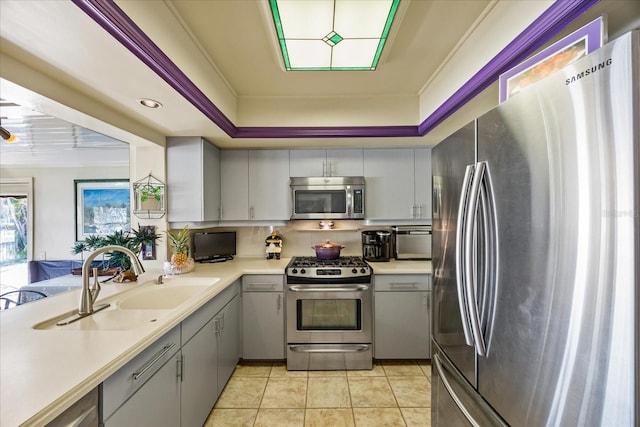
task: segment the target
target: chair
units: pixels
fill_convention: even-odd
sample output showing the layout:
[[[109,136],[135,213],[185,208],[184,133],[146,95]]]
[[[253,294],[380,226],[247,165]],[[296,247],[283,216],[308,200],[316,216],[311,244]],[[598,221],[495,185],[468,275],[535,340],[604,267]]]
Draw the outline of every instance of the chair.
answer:
[[[15,291],[11,291],[0,295],[0,310],[5,310],[13,307],[34,301],[47,297],[47,295],[41,292],[32,290],[17,290]]]

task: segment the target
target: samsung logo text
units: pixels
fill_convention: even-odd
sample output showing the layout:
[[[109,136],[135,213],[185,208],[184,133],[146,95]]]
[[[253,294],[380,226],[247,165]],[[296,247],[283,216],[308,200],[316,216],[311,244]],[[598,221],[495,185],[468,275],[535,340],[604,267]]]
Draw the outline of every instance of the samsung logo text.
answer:
[[[565,80],[565,85],[569,85],[581,79],[597,72],[611,65],[613,60],[610,58],[581,72],[570,77]]]

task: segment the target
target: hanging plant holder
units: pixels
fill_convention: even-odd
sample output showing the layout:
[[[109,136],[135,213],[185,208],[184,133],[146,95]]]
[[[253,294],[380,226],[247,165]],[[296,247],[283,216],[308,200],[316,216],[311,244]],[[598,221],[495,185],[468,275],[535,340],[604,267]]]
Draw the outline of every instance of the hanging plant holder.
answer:
[[[166,194],[165,189],[166,185],[150,174],[146,177],[133,183],[134,201],[134,215],[140,218],[155,219],[163,217],[166,212]]]

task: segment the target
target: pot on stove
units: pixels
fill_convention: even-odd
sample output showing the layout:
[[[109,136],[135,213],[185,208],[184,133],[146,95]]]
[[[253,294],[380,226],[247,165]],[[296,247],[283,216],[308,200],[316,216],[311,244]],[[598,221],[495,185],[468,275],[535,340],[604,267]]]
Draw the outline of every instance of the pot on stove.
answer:
[[[340,256],[341,249],[345,248],[345,246],[338,243],[332,242],[329,239],[325,242],[319,243],[311,247],[313,249],[316,251],[316,258],[324,260],[330,260],[339,258]]]

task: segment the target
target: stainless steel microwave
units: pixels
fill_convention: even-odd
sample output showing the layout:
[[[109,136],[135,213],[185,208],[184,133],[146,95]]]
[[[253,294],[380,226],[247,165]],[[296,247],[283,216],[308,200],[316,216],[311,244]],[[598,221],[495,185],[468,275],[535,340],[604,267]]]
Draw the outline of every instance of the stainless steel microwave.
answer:
[[[292,214],[291,219],[364,219],[365,193],[365,177],[292,177],[290,181],[292,200]]]

